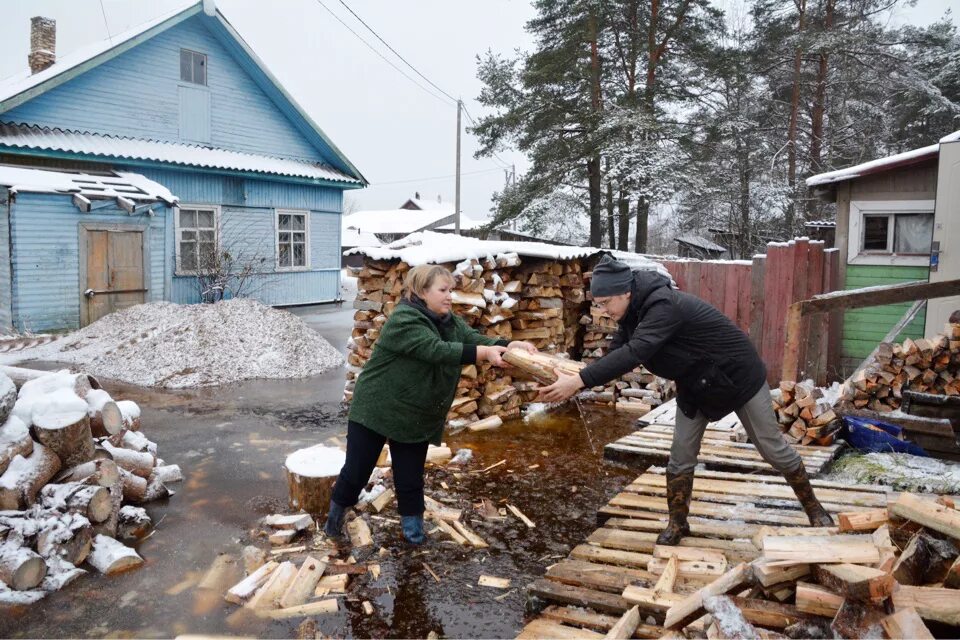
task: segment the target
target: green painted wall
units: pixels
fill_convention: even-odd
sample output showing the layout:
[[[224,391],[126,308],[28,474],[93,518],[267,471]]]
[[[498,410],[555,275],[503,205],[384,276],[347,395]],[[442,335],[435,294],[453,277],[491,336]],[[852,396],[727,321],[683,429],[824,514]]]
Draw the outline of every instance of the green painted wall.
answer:
[[[870,307],[845,311],[844,318],[842,344],[842,360],[844,369],[848,373],[870,354],[913,303],[902,303],[875,307]],[[893,284],[910,281],[927,281],[929,276],[929,267],[848,265],[844,285],[846,290],[872,286]],[[921,310],[899,336],[898,341],[908,338],[923,338],[925,322],[925,310]]]

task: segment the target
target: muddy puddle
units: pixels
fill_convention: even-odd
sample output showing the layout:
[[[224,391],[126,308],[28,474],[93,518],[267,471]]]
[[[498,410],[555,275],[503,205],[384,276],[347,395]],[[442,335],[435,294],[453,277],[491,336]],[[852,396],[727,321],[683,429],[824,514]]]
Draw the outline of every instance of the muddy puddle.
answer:
[[[281,466],[286,455],[297,448],[343,438],[347,419],[339,403],[342,371],[310,380],[272,382],[257,381],[224,388],[173,392],[109,385],[113,397],[137,400],[143,408],[143,433],[158,444],[160,457],[183,468],[186,480],[171,487],[178,493],[171,499],[146,505],[156,527],[137,547],[146,562],[141,569],[111,578],[89,574],[30,608],[0,609],[0,637],[168,637],[189,633],[277,638],[295,636],[302,619],[264,621],[232,616],[238,608],[216,595],[195,588],[218,553],[238,555],[244,545],[270,546],[254,536],[258,517],[286,509],[286,483]],[[526,601],[525,586],[585,539],[596,526],[596,510],[637,474],[603,463],[602,446],[630,431],[633,418],[606,409],[584,408],[585,425],[575,406],[558,413],[510,422],[494,431],[447,436],[449,447],[473,449],[474,459],[455,474],[452,467],[427,467],[427,494],[467,511],[484,497],[497,505],[514,504],[537,525],[532,529],[510,514],[501,520],[471,519],[471,528],[491,546],[481,550],[457,546],[439,531],[420,549],[402,543],[395,505],[371,520],[374,545],[356,552],[358,562],[380,562],[381,574],[354,576],[337,613],[313,617],[317,633],[334,637],[425,637],[432,631],[443,637],[513,638],[523,625]],[[481,574],[511,579],[508,590],[477,586]],[[373,603],[374,613],[365,616],[362,601]],[[483,473],[477,472],[502,460],[507,461]]]

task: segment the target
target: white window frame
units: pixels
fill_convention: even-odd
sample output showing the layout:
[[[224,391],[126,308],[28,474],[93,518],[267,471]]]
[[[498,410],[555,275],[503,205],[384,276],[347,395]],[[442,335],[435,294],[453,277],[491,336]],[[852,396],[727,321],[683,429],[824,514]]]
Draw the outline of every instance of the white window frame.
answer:
[[[180,246],[181,242],[180,209],[195,210],[212,210],[214,214],[215,249],[219,250],[220,246],[221,210],[221,205],[197,204],[189,204],[181,203],[174,208],[175,244],[175,275],[180,276],[193,276],[200,275],[202,272],[198,270],[185,270],[181,268],[181,251]]]
[[[193,80],[184,80],[182,76],[182,69],[178,70],[179,81],[187,85],[192,86],[209,87],[209,57],[207,53],[201,52],[181,46],[178,61],[180,64],[184,52],[191,54],[191,73],[193,74],[194,70],[193,65],[194,56],[202,56],[203,60],[202,65],[204,69],[204,82],[200,83]]]
[[[277,208],[275,212],[274,224],[275,270],[279,272],[286,272],[307,271],[311,269],[311,244],[310,221],[310,211],[301,209]],[[301,266],[295,266],[281,267],[279,262],[280,252],[280,248],[279,235],[281,231],[279,227],[279,219],[280,215],[302,215],[305,219],[304,231],[305,235],[305,264]]]
[[[927,254],[921,255],[913,254],[901,255],[890,252],[866,251],[862,250],[865,228],[864,218],[869,215],[890,215],[910,213],[935,215],[935,200],[867,201],[850,201],[849,210],[848,247],[848,264],[892,266],[929,266],[930,258]],[[888,230],[888,246],[893,249],[893,236],[895,223],[891,220]]]

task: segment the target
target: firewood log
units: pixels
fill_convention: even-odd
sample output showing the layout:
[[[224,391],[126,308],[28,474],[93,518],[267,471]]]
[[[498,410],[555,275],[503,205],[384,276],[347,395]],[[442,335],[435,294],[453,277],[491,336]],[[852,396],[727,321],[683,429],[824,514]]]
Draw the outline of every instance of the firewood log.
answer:
[[[18,456],[28,457],[33,451],[34,442],[26,425],[16,416],[10,416],[0,428],[0,476],[4,473],[14,457]]]
[[[56,482],[81,482],[85,484],[110,488],[120,479],[118,467],[112,459],[103,458],[90,461],[65,470],[58,474],[55,479]]]
[[[101,389],[96,389],[88,392],[84,398],[87,403],[91,431],[94,437],[108,437],[117,434],[123,427],[123,417],[119,408],[107,392]]]
[[[40,491],[39,500],[42,505],[49,508],[82,515],[93,523],[103,522],[110,516],[112,509],[111,498],[109,489],[99,486],[88,485],[77,482],[64,484],[48,484]]]
[[[6,471],[0,478],[0,510],[16,509],[34,504],[36,495],[57,473],[61,467],[60,458],[48,448],[40,444],[35,444],[31,455],[27,457],[17,456],[12,460]]]
[[[136,504],[141,504],[146,501],[148,482],[146,478],[136,475],[124,468],[120,466],[120,473],[122,484],[122,491],[124,501]]]
[[[100,444],[116,463],[121,468],[143,478],[148,478],[156,465],[156,460],[155,456],[149,453],[132,451],[124,448],[114,446],[105,440],[101,440]]]
[[[87,558],[92,546],[92,528],[89,521],[81,516],[72,514],[55,519],[38,533],[36,539],[36,548],[39,554],[46,558],[60,558],[74,565],[79,565]]]
[[[38,442],[50,448],[61,460],[62,466],[71,467],[92,460],[94,456],[94,448],[88,415],[79,412],[55,410],[38,414],[35,410],[33,417],[33,433]]]
[[[0,545],[0,581],[12,589],[19,591],[29,590],[38,586],[46,575],[47,567],[41,556],[27,548],[19,547],[6,542]]]
[[[17,398],[17,390],[16,386],[10,378],[5,374],[0,371],[0,424],[5,423],[10,415],[15,405]]]
[[[109,537],[102,535],[97,535],[94,539],[91,552],[87,559],[88,563],[103,574],[110,575],[136,568],[143,564],[143,559],[131,548]]]
[[[116,537],[118,528],[119,518],[119,513],[122,507],[124,496],[123,494],[124,486],[122,474],[118,468],[118,479],[114,484],[108,487],[111,498],[111,513],[109,517],[102,522],[93,525],[93,535],[105,535],[111,537]],[[127,473],[130,477],[137,477],[131,474]]]
[[[143,537],[149,530],[152,525],[152,521],[144,508],[126,505],[119,510],[118,518],[117,537],[124,539],[138,539]]]

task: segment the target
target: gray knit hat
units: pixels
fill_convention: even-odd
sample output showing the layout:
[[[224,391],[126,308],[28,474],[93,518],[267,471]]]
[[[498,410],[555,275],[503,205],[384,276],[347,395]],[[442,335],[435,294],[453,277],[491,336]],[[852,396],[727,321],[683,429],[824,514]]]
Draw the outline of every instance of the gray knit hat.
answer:
[[[594,297],[604,297],[622,294],[630,291],[633,279],[632,271],[628,265],[613,258],[607,253],[593,269],[591,280],[591,292]]]

